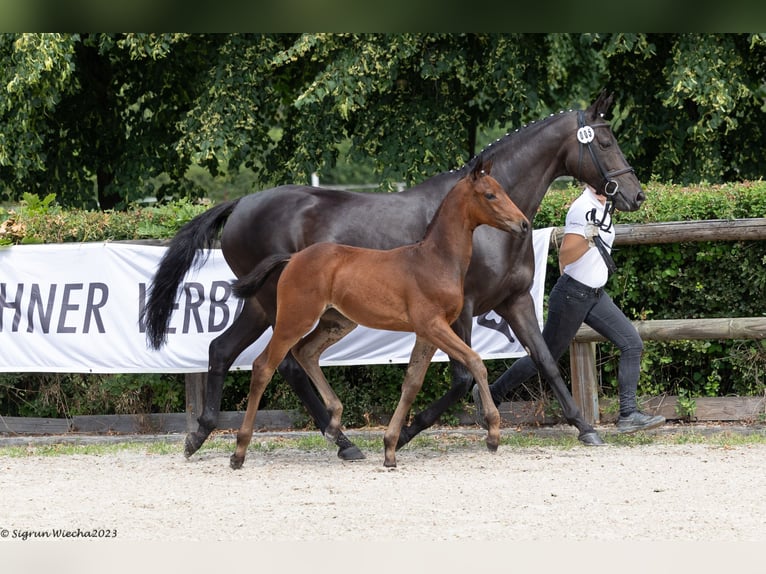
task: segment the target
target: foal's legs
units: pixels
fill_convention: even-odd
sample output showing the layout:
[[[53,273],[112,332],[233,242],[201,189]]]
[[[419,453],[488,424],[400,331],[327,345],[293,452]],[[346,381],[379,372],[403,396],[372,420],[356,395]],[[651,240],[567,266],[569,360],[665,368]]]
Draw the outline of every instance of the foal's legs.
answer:
[[[245,416],[238,432],[235,452],[230,459],[230,465],[232,469],[238,469],[242,467],[245,457],[254,429],[256,415],[261,397],[277,366],[289,349],[282,344],[272,345],[273,339],[253,363],[250,388]]]
[[[334,310],[329,310],[322,317],[316,328],[292,349],[292,354],[311,378],[325,403],[330,420],[323,432],[328,439],[336,443],[340,430],[342,411],[342,406],[336,394],[332,391],[319,366],[319,358],[324,351],[356,328],[357,324]]]
[[[430,324],[428,332],[424,334],[450,357],[456,359],[466,366],[473,376],[478,386],[485,409],[485,419],[487,423],[488,431],[486,442],[488,449],[493,452],[498,449],[500,434],[500,415],[491,398],[488,384],[486,368],[480,356],[457,336],[446,322],[439,322]]]
[[[409,425],[403,427],[399,436],[397,449],[401,448],[422,431],[432,426],[447,409],[467,394],[473,381],[473,376],[466,366],[458,361],[454,357],[450,357],[450,365],[452,376],[452,382],[451,386],[444,395],[430,404],[422,411],[414,415],[410,421]],[[461,340],[462,340],[470,347],[471,341],[472,317],[471,308],[466,300],[463,310],[457,320],[452,324],[452,328]]]
[[[394,413],[384,435],[384,467],[396,467],[396,460],[395,455],[400,432],[410,408],[422,386],[425,375],[437,346],[417,336],[411,355],[407,371],[402,386],[401,396]]]
[[[285,302],[285,309],[284,316],[278,314],[272,337],[263,352],[254,360],[247,406],[245,415],[241,426],[237,434],[237,445],[235,451],[230,460],[230,466],[234,469],[239,469],[243,464],[248,446],[251,440],[254,428],[256,415],[261,397],[276,368],[296,343],[313,328],[314,322],[322,315],[321,302],[319,302],[320,308],[312,312],[310,300],[304,310],[297,309],[297,315],[289,312],[299,306],[288,298]]]

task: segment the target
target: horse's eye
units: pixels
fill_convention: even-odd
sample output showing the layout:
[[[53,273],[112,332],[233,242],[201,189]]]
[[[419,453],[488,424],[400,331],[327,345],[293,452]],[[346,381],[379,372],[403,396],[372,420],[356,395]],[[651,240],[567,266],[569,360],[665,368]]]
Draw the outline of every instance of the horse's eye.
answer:
[[[611,139],[609,139],[603,140],[599,139],[598,142],[600,148],[603,149],[607,149],[611,147],[612,143]]]
[[[486,192],[484,195],[487,200],[494,200],[497,198],[496,195],[490,192]]]

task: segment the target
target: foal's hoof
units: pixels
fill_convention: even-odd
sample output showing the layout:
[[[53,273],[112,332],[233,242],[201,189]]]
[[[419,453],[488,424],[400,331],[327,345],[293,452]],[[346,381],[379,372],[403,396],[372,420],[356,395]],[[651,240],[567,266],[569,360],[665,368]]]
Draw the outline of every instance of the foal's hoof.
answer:
[[[603,446],[606,444],[601,438],[599,434],[594,430],[593,430],[583,432],[578,436],[578,440],[587,446]]]
[[[191,457],[201,446],[205,442],[206,437],[197,432],[192,432],[187,435],[185,441],[184,454],[186,458]]]
[[[364,460],[366,457],[362,451],[356,446],[352,444],[352,445],[344,448],[340,448],[337,454],[340,459],[346,461],[353,461]]]
[[[244,457],[239,457],[235,454],[233,454],[230,458],[230,467],[235,470],[241,469],[243,465],[244,461]]]
[[[496,453],[498,449],[499,444],[498,443],[487,440],[487,447],[488,451],[492,453]]]

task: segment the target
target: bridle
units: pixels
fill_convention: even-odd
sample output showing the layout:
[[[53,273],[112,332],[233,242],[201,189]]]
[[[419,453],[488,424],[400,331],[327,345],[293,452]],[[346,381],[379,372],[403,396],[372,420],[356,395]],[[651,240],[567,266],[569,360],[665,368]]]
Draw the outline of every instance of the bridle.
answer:
[[[605,204],[603,217],[599,220],[594,215],[593,222],[606,232],[611,228],[612,214],[614,210],[614,204],[612,200],[619,190],[619,184],[614,178],[624,174],[634,172],[633,168],[629,165],[624,168],[607,172],[600,161],[593,148],[592,143],[595,140],[595,128],[610,128],[609,124],[605,122],[590,125],[586,124],[584,111],[578,111],[578,123],[577,138],[579,143],[578,178],[582,182],[582,171],[583,151],[586,147],[593,162],[604,181],[603,189],[596,189],[597,194],[604,195],[607,199]]]

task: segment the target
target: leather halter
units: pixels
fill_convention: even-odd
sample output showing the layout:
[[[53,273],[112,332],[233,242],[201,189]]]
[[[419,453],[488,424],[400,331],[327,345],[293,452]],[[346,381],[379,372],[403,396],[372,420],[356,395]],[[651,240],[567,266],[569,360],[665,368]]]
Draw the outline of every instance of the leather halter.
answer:
[[[604,195],[607,199],[605,206],[604,215],[600,221],[594,217],[596,223],[606,230],[611,226],[611,215],[614,210],[614,205],[612,199],[616,194],[619,189],[619,184],[614,178],[624,174],[634,172],[634,170],[629,164],[624,168],[607,172],[595,152],[592,145],[593,137],[585,141],[579,138],[579,134],[583,128],[594,130],[597,128],[610,128],[609,124],[605,122],[589,125],[585,123],[585,116],[584,111],[578,111],[578,139],[579,143],[578,178],[582,182],[582,167],[583,149],[587,148],[591,158],[602,178],[604,182],[603,189],[596,189],[596,193],[600,195]],[[603,224],[609,214],[609,224]]]
[[[579,178],[582,182],[582,165],[583,147],[587,149],[594,164],[598,170],[604,181],[603,189],[597,189],[596,192],[609,198],[615,195],[619,188],[619,183],[612,178],[635,171],[626,161],[626,167],[624,168],[607,172],[600,161],[593,148],[591,140],[586,143],[580,142],[580,152],[578,164]],[[584,111],[578,111],[578,130],[587,126],[585,120]],[[609,124],[605,122],[603,123],[591,124],[589,127],[593,129],[600,128],[610,128]]]

